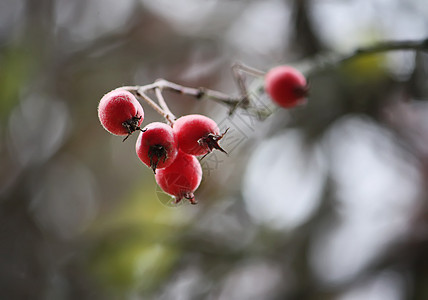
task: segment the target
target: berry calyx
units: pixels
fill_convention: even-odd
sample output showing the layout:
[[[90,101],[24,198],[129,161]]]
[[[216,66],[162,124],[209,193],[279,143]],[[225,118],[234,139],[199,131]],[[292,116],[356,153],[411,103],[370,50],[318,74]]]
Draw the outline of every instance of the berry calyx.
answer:
[[[159,170],[155,175],[156,182],[164,192],[176,197],[174,203],[179,203],[184,198],[190,201],[191,204],[196,204],[197,202],[195,199],[194,192],[198,187],[202,178],[202,169],[200,164],[196,157],[185,153],[181,151],[179,151],[176,158],[170,166]]]
[[[199,155],[204,155],[210,153],[213,149],[217,149],[222,152],[227,153],[224,149],[222,149],[218,143],[223,137],[227,131],[227,130],[221,135],[216,122],[206,116],[194,114],[195,115],[187,115],[177,119],[174,124],[173,131],[177,139],[179,148],[185,153],[198,156]]]
[[[178,151],[177,143],[171,127],[165,123],[157,122],[153,122],[144,127],[137,140],[136,145],[136,152],[141,161],[153,170],[156,175],[156,170],[170,166],[176,158]]]
[[[100,101],[98,108],[98,113],[99,119],[103,127],[109,132],[115,135],[127,136],[123,139],[126,140],[135,130],[141,130],[140,126],[144,118],[144,111],[141,105],[132,93],[125,90],[117,89],[104,95]]]
[[[308,92],[308,87],[305,76],[294,68],[290,66],[279,66],[271,69],[265,76],[265,89],[275,103],[282,107],[287,108],[293,107],[303,102]]]

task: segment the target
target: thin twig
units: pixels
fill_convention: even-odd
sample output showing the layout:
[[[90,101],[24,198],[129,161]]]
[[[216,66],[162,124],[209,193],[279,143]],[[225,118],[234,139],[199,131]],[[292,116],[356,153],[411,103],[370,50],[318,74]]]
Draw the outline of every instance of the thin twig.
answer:
[[[239,62],[235,62],[232,66],[232,70],[235,81],[240,91],[242,97],[241,102],[230,110],[229,115],[232,115],[239,106],[247,110],[251,105],[248,90],[246,84],[246,79],[243,74],[249,74],[256,77],[264,77],[266,73],[262,71],[252,67],[246,65]]]
[[[226,105],[230,107],[235,107],[240,102],[242,98],[238,97],[234,97],[221,92],[200,87],[201,88],[196,88],[186,87],[163,79],[159,79],[155,82],[147,85],[141,86],[133,86],[125,87],[123,88],[133,89],[137,88],[140,92],[144,92],[158,88],[162,90],[166,90],[175,92],[180,94],[187,95],[191,96],[197,99],[207,99]]]
[[[233,64],[232,67],[233,76],[238,87],[240,91],[241,96],[245,99],[246,99],[248,94],[245,82],[245,78],[244,77],[242,73],[241,75],[240,69],[237,64]]]
[[[156,85],[162,89],[168,90],[195,97],[195,98],[200,99],[206,98],[229,106],[234,105],[240,101],[240,98],[233,97],[218,91],[208,89],[204,88],[195,88],[185,87],[175,83],[163,79],[159,79],[161,80],[156,81]]]
[[[159,114],[168,120],[166,112],[160,107],[150,98],[143,92],[145,91],[141,91],[139,86],[124,86],[119,88],[119,89],[123,89],[133,93],[136,97],[143,100]]]
[[[166,118],[169,124],[172,125],[173,125],[176,118],[172,112],[170,110],[164,98],[163,97],[161,89],[157,87],[156,89],[155,87],[155,93],[159,103],[161,107],[166,115]]]
[[[264,77],[266,74],[266,72],[262,71],[244,64],[239,62],[235,62],[232,67],[236,69],[257,77]]]

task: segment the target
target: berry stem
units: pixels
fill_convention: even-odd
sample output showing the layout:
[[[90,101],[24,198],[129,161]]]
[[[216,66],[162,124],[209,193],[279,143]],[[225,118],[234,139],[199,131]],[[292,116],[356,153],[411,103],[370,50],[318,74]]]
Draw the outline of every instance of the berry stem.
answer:
[[[245,108],[252,106],[249,99],[249,94],[246,85],[245,79],[245,74],[249,74],[256,77],[264,77],[266,73],[260,70],[250,67],[239,62],[235,62],[232,66],[232,73],[241,95],[241,102],[234,106],[228,114],[232,115],[238,106]]]
[[[143,92],[143,93],[139,90],[136,91],[136,96],[141,99],[142,99],[158,113],[164,117],[166,118],[166,113],[150,98]]]
[[[236,62],[232,65],[232,69],[233,69],[247,73],[256,77],[260,77],[263,78],[266,74],[266,72],[262,71],[244,64],[240,62]]]
[[[174,120],[176,119],[175,115],[171,112],[162,94],[161,88],[157,87],[155,89],[155,93],[159,103],[161,107],[166,114],[166,118],[168,122],[171,126],[174,124]]]
[[[145,94],[145,90],[143,88],[142,90],[140,86],[124,86],[119,88],[119,89],[123,89],[128,91],[134,93],[137,98],[143,100],[159,114],[163,117],[169,122],[173,121],[175,118],[168,109],[168,111],[165,111],[158,105],[149,97]]]
[[[241,73],[241,69],[239,68],[239,64],[236,64],[232,65],[232,70],[233,76],[235,80],[236,85],[237,85],[240,92],[240,94],[242,97],[242,103],[243,105],[248,107],[249,104],[248,93],[245,82],[245,78],[243,74]]]

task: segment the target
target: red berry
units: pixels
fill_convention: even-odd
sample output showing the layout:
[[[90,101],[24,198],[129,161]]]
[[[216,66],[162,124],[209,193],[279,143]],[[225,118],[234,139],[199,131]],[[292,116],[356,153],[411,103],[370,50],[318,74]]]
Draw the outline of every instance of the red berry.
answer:
[[[155,175],[156,182],[165,192],[176,197],[175,202],[176,203],[180,202],[184,198],[189,200],[193,204],[197,203],[194,197],[194,192],[198,187],[202,178],[202,169],[200,164],[196,157],[185,153],[181,151],[179,151],[177,156],[173,163],[168,167],[159,170]]]
[[[161,169],[170,166],[177,156],[178,150],[177,143],[174,136],[172,128],[167,124],[159,122],[154,122],[149,124],[143,129],[138,138],[136,144],[136,153],[142,162],[153,169],[154,173],[156,173],[156,169]]]
[[[304,76],[297,70],[292,67],[288,66],[279,66],[272,69],[266,74],[265,79],[265,89],[275,103],[276,102],[279,106],[286,108],[292,107],[298,104],[304,100],[307,94],[308,89],[306,80]]]
[[[173,130],[177,139],[178,145],[180,150],[188,154],[195,155],[203,155],[209,153],[215,148],[225,153],[227,153],[219,146],[218,141],[223,137],[226,132],[221,134],[215,121],[205,116],[204,115],[193,115],[187,115],[180,118],[174,123]]]
[[[140,129],[140,126],[144,118],[144,112],[142,106],[135,97],[135,96],[126,90],[116,89],[104,95],[100,101],[98,108],[98,115],[101,123],[104,128],[111,133],[117,135],[127,135],[125,139],[135,131]]]

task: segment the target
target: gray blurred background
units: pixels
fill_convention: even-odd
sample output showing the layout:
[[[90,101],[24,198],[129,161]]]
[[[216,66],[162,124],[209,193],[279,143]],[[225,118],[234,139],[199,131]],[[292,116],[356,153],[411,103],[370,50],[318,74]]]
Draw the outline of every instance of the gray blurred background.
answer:
[[[428,53],[401,51],[358,57],[344,64],[325,65],[320,58],[348,54],[358,47],[372,45],[383,40],[415,40],[428,38],[428,8],[426,0],[205,0],[89,0],[0,0],[0,299],[291,299],[379,300],[428,299]],[[135,153],[136,134],[123,143],[122,138],[108,134],[97,121],[97,102],[106,92],[123,85],[144,85],[161,78],[192,87],[202,86],[238,96],[230,67],[236,60],[265,71],[279,64],[291,63],[306,73],[311,89],[308,104],[291,110],[275,109],[260,88],[260,81],[248,79],[254,105],[270,113],[263,121],[253,112],[241,110],[228,117],[228,107],[212,102],[165,92],[165,97],[176,116],[199,112],[216,120],[222,129],[231,127],[221,145],[229,152],[229,156],[216,152],[203,159],[204,179],[196,194],[199,204],[173,206],[156,185],[151,170],[141,163]],[[145,104],[145,124],[162,119]]]

